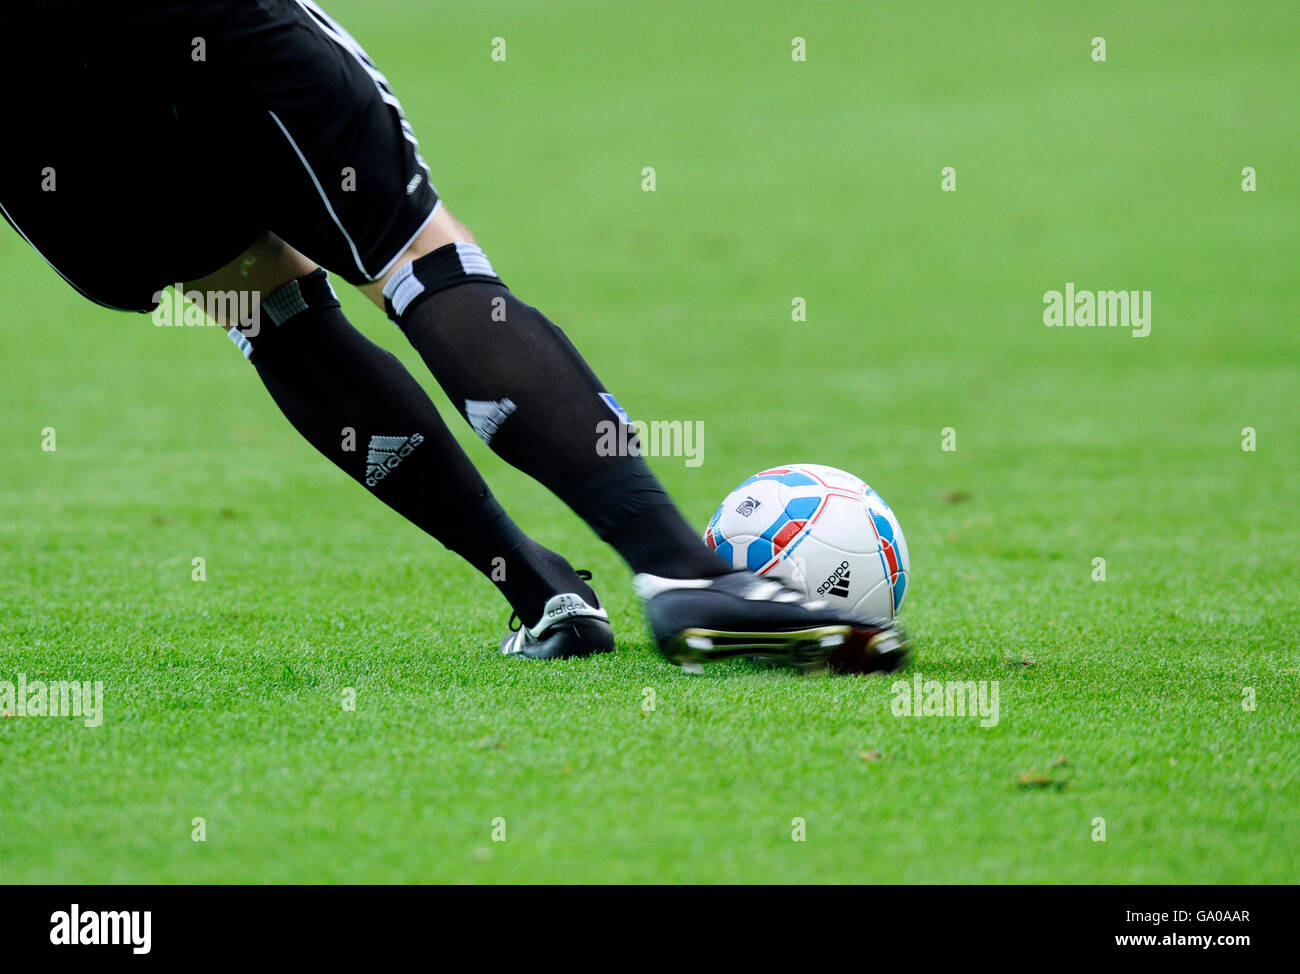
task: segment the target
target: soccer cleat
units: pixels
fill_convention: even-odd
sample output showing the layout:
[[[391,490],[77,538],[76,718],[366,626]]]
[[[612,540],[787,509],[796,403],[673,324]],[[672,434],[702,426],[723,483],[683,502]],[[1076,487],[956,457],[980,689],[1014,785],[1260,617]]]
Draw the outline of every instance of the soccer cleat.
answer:
[[[705,579],[672,579],[638,573],[632,581],[639,596],[643,599],[657,646],[669,661],[697,673],[704,663],[736,657],[761,659],[807,671],[830,668],[846,672],[893,671],[906,660],[906,636],[893,622],[863,618],[828,606],[824,601],[809,601],[800,593],[777,582],[742,571]]]
[[[592,606],[579,595],[572,593],[554,595],[546,601],[540,621],[533,627],[523,626],[517,615],[512,614],[509,622],[510,632],[502,638],[498,649],[504,655],[515,655],[533,659],[560,659],[582,657],[611,651],[614,647],[613,633],[606,612],[599,604]],[[581,570],[577,573],[585,580],[592,578],[589,572]]]

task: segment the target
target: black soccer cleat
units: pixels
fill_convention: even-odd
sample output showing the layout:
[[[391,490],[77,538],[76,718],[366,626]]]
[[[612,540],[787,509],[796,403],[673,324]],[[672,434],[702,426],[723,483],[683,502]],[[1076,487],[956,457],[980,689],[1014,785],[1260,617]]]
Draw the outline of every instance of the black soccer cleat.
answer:
[[[502,654],[545,660],[584,657],[614,650],[614,638],[606,611],[600,607],[598,597],[596,606],[589,605],[582,596],[572,593],[554,595],[546,601],[540,621],[533,627],[525,627],[514,613],[509,620],[510,631],[500,640],[499,649]],[[588,572],[579,571],[584,580],[591,578]]]
[[[868,619],[830,608],[824,601],[809,601],[800,593],[777,582],[741,570],[710,579],[670,579],[647,574],[636,574],[632,583],[645,604],[655,642],[669,661],[697,673],[705,663],[739,656],[761,659],[807,671],[830,668],[845,672],[893,671],[904,663],[907,653],[907,640],[901,629],[893,621]]]

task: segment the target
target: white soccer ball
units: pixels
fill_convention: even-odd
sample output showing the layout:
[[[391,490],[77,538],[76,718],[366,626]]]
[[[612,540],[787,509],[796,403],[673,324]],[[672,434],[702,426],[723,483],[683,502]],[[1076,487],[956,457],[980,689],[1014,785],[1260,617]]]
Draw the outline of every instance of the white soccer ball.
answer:
[[[821,599],[871,617],[893,619],[903,603],[911,567],[903,531],[890,507],[866,482],[840,469],[816,464],[791,464],[762,471],[736,487],[713,514],[704,536],[705,543],[733,567],[776,579],[814,599]]]

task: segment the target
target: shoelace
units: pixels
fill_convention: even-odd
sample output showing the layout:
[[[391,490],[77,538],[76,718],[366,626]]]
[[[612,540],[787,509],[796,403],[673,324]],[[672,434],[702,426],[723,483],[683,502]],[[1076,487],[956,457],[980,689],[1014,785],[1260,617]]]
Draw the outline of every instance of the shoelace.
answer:
[[[512,612],[508,622],[508,627],[511,632],[517,632],[523,625],[516,612]],[[584,569],[577,569],[576,574],[581,580],[589,582],[593,577],[591,571]]]

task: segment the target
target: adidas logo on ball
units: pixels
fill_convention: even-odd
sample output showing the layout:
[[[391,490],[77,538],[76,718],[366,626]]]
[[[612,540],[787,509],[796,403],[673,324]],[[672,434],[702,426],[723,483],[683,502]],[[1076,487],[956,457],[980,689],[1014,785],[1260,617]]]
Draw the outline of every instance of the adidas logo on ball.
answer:
[[[832,595],[847,598],[849,593],[850,577],[849,562],[843,561],[831,575],[817,588],[817,595]]]

